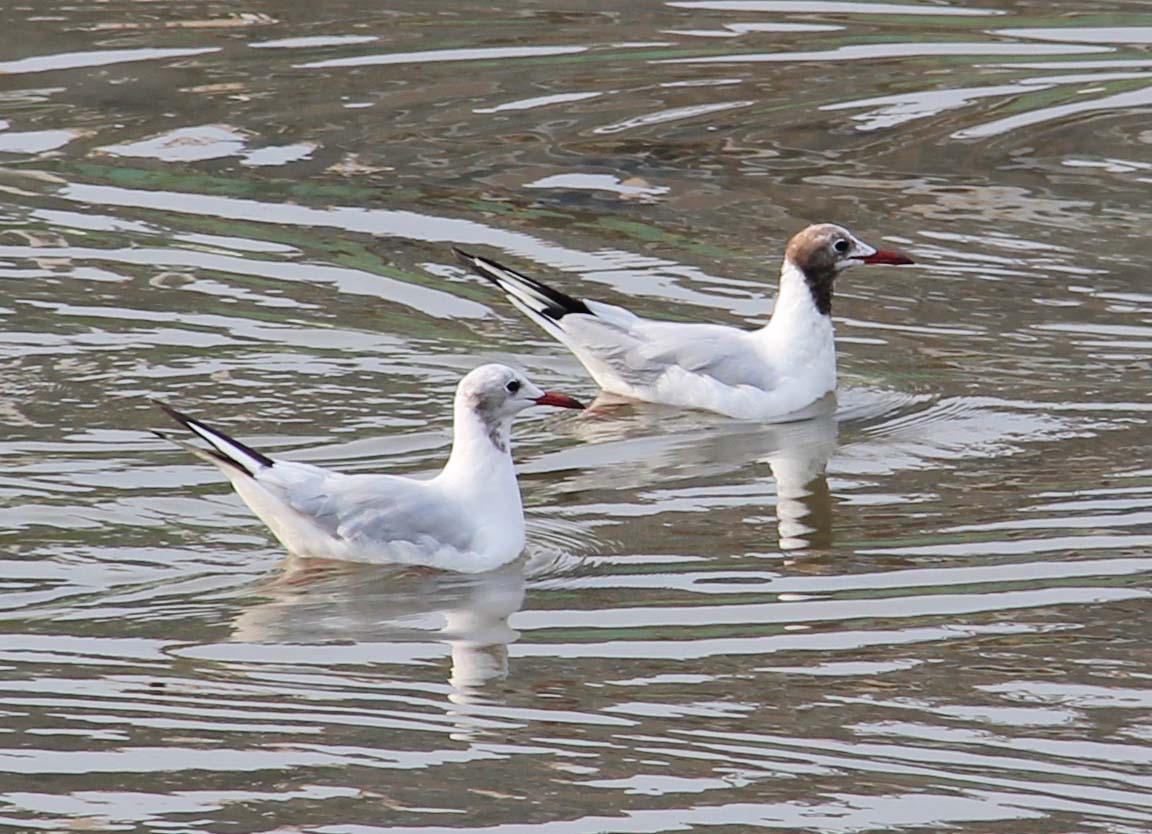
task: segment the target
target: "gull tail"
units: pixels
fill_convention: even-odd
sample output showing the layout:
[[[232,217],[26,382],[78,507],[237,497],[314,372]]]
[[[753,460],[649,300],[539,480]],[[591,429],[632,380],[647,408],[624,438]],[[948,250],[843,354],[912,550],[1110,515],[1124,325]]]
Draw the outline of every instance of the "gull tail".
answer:
[[[177,445],[218,466],[228,474],[237,470],[241,473],[253,477],[262,469],[269,468],[275,465],[275,461],[220,431],[182,413],[163,402],[154,401],[166,414],[208,443],[211,448],[205,449],[172,437],[162,432],[154,430],[154,434]]]
[[[499,288],[519,308],[531,317],[553,323],[570,314],[593,314],[583,301],[571,297],[526,276],[520,274],[494,261],[452,248],[461,263]]]

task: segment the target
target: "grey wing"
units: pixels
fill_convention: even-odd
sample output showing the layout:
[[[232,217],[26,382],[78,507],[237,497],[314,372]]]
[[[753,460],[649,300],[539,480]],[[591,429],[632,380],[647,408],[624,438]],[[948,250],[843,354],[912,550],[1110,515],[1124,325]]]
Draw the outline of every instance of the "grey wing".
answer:
[[[611,367],[623,379],[633,385],[654,385],[670,368],[675,367],[731,386],[748,385],[767,390],[775,386],[779,380],[772,368],[754,353],[745,332],[721,325],[655,322],[638,319],[629,324],[617,324],[582,316],[568,326],[579,328],[581,341]]]
[[[286,488],[283,493],[292,508],[307,517],[335,538],[351,542],[393,543],[404,542],[431,549],[446,547],[465,550],[471,546],[475,533],[474,526],[456,504],[424,483],[405,478],[374,475],[345,475],[325,472],[324,477],[303,479]]]

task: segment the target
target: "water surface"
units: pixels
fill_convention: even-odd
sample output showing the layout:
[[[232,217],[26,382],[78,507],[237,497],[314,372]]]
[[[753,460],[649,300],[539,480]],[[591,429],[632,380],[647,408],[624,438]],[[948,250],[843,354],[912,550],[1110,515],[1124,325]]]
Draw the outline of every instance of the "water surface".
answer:
[[[1133,2],[884,2],[456,3],[157,3],[6,4],[0,62],[0,357],[2,575],[0,825],[14,831],[594,834],[598,832],[1144,832],[1152,826],[1148,587],[1152,528],[1148,382],[1152,343],[1147,196],[1152,177],[1148,9]],[[450,245],[477,248],[567,289],[660,317],[758,324],[770,313],[778,258],[789,235],[810,221],[841,221],[868,240],[910,250],[920,267],[861,269],[844,276],[835,302],[842,380],[838,410],[805,422],[763,426],[643,406],[596,418],[530,414],[515,430],[531,542],[523,562],[477,577],[291,562],[212,470],[148,433],[163,422],[146,398],[164,397],[273,453],[352,471],[431,472],[447,452],[450,395],[460,374],[482,361],[512,362],[552,388],[588,398],[596,391],[576,360],[453,262]]]

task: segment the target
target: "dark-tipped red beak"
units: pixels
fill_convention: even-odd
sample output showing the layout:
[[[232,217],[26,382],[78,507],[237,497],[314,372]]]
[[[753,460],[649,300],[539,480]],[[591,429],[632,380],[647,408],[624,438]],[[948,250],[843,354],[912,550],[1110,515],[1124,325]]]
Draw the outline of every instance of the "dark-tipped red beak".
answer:
[[[870,264],[906,265],[915,263],[910,257],[901,252],[889,250],[878,250],[873,254],[860,259],[865,263]]]
[[[586,408],[582,403],[571,397],[556,393],[548,392],[536,399],[535,403],[539,405],[547,405],[561,408],[580,409]]]

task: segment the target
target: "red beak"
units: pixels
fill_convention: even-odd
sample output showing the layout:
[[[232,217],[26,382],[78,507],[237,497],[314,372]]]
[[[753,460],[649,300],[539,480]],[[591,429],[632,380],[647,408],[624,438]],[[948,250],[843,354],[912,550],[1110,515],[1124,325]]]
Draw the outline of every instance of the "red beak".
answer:
[[[535,403],[539,405],[546,405],[563,408],[582,409],[586,407],[576,399],[560,394],[549,392],[536,399]]]
[[[861,259],[865,264],[877,264],[906,265],[915,263],[911,258],[901,252],[889,250],[878,250],[873,254]]]

